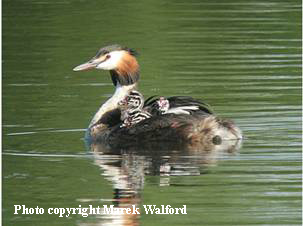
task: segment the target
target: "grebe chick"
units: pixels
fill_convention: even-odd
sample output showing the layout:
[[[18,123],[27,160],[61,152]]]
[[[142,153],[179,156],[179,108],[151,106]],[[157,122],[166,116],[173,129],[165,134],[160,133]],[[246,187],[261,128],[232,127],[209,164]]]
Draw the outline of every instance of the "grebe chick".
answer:
[[[160,97],[159,100],[157,100],[158,109],[160,113],[161,114],[165,114],[167,113],[170,106],[169,104],[169,100],[164,97]]]
[[[120,128],[125,127],[131,127],[131,126],[151,117],[151,114],[144,110],[143,109],[144,102],[144,98],[142,94],[140,92],[132,90],[122,101],[117,102],[121,111],[121,121],[123,122],[120,127]]]

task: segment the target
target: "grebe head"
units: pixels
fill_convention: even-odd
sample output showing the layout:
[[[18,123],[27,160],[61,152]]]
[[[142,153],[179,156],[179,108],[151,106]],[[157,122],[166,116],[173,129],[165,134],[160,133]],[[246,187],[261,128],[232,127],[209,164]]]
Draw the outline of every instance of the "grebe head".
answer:
[[[129,48],[120,46],[115,44],[101,48],[93,58],[87,62],[82,64],[78,66],[73,69],[75,71],[81,71],[93,69],[109,70],[111,74],[113,82],[115,86],[119,83],[121,85],[129,85],[133,84],[137,82],[139,78],[139,66],[136,58],[137,52]]]
[[[158,101],[157,102],[158,106],[158,110],[163,114],[165,114],[168,110],[170,106],[169,103],[168,99],[167,99],[164,97],[160,97]]]

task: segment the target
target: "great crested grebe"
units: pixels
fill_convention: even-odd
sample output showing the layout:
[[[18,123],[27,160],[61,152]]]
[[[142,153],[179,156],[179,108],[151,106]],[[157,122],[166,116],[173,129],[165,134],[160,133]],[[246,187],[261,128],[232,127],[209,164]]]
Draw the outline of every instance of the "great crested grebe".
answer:
[[[132,91],[137,90],[137,85],[139,78],[139,66],[136,57],[137,53],[133,50],[119,45],[111,45],[100,49],[94,57],[89,61],[74,68],[73,71],[81,71],[93,69],[109,70],[112,81],[116,89],[112,97],[107,100],[99,109],[91,121],[87,130],[86,138],[93,142],[100,142],[112,145],[118,143],[123,147],[123,143],[134,142],[146,142],[179,141],[191,143],[200,142],[205,142],[211,140],[220,143],[220,140],[237,140],[242,139],[242,135],[241,131],[231,120],[217,118],[210,109],[208,105],[191,97],[175,96],[166,98],[162,97],[159,98],[153,97],[148,98],[144,104],[144,109],[152,116],[129,127],[121,126],[123,123],[121,119],[121,110],[119,106],[119,102],[124,100]]]

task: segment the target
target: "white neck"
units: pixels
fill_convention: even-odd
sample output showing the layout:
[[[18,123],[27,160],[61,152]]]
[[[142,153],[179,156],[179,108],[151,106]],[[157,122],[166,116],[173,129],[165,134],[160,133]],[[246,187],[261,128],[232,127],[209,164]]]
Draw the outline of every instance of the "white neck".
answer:
[[[137,84],[136,83],[131,85],[126,86],[122,86],[118,83],[117,83],[115,92],[112,97],[105,102],[99,109],[96,113],[89,125],[89,128],[99,121],[105,113],[115,109],[118,107],[118,102],[124,99],[127,94],[132,90],[134,90]]]

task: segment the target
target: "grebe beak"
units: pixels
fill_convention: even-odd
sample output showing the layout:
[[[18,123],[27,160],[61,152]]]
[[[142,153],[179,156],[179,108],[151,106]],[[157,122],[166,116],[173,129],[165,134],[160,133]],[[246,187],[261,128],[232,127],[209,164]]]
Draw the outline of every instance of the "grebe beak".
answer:
[[[98,65],[99,64],[103,62],[107,59],[105,54],[104,56],[103,56],[96,58],[98,57],[93,57],[92,59],[85,63],[79,65],[74,68],[73,67],[73,71],[83,71],[93,69],[97,67]]]
[[[92,63],[94,62],[89,61],[87,62],[77,66],[74,68],[73,67],[73,71],[80,71],[89,70],[95,68],[97,64]]]

